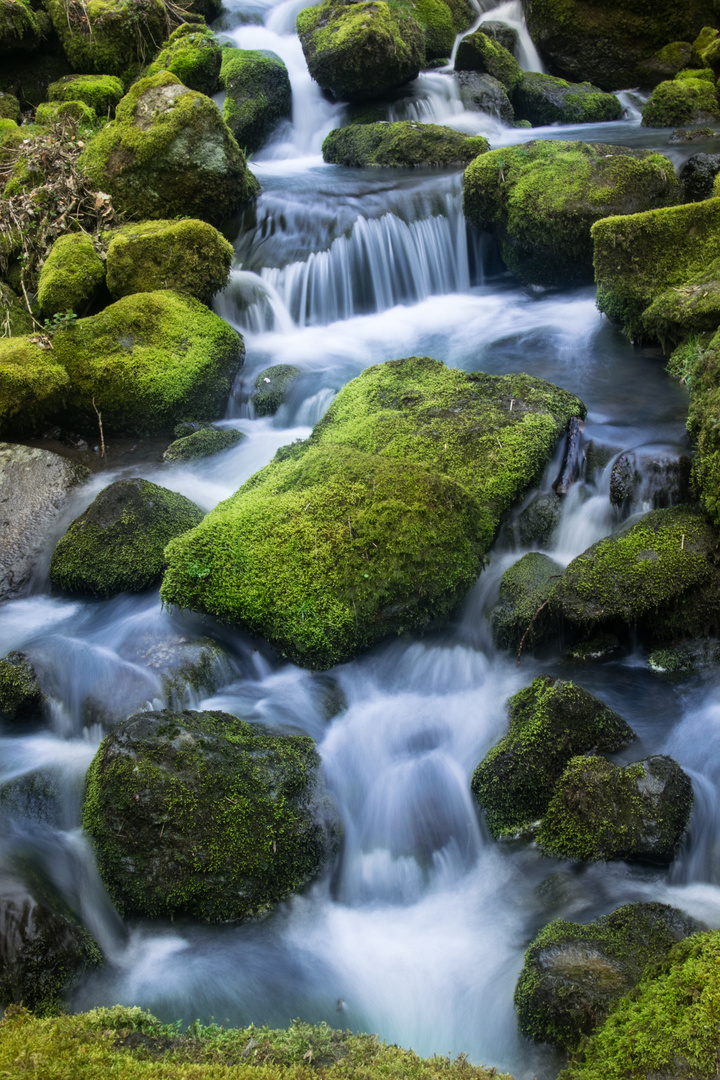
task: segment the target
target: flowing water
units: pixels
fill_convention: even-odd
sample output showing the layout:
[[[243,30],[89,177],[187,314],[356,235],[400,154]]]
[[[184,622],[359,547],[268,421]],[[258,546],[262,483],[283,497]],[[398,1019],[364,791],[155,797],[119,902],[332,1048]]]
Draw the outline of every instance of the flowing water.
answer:
[[[486,616],[504,569],[523,554],[510,527],[503,529],[486,568],[449,629],[429,636],[398,639],[322,676],[279,663],[266,644],[204,618],[161,610],[157,592],[90,603],[50,595],[46,567],[57,536],[104,486],[129,470],[100,472],[76,495],[55,528],[29,595],[4,605],[0,619],[0,654],[21,648],[31,656],[50,695],[50,720],[42,732],[0,732],[0,784],[39,772],[56,783],[53,806],[4,812],[0,864],[30,863],[51,880],[98,938],[108,963],[78,988],[72,1006],[120,1002],[143,1005],[167,1019],[287,1024],[294,1016],[369,1031],[425,1054],[463,1051],[522,1077],[551,1076],[558,1063],[550,1050],[530,1046],[517,1032],[511,997],[525,947],[542,924],[557,916],[586,920],[631,900],[656,899],[677,904],[713,926],[720,926],[719,786],[720,707],[715,674],[673,685],[651,673],[640,650],[597,666],[573,668],[554,652],[521,660],[494,650]],[[666,375],[658,350],[633,348],[596,312],[593,289],[554,293],[519,289],[461,214],[461,174],[441,171],[351,170],[322,164],[320,150],[324,134],[345,120],[343,107],[328,102],[309,77],[293,26],[304,0],[236,0],[222,17],[223,32],[239,47],[273,49],[287,64],[293,86],[293,119],[251,163],[264,187],[256,207],[242,222],[232,280],[215,309],[246,336],[247,361],[223,421],[248,435],[238,447],[197,464],[168,466],[149,459],[131,471],[178,491],[208,510],[271,459],[278,446],[307,435],[342,386],[370,364],[410,354],[428,354],[462,369],[501,373],[525,370],[581,395],[589,408],[584,441],[603,451],[607,464],[580,478],[564,501],[563,516],[548,552],[561,562],[669,496],[651,467],[622,515],[608,502],[611,462],[624,450],[642,464],[686,453],[686,393]],[[214,928],[185,921],[123,924],[106,896],[79,823],[83,775],[106,729],[134,710],[167,706],[218,708],[284,731],[294,728],[315,738],[345,826],[344,847],[333,873],[260,924]],[[492,843],[471,798],[468,784],[473,768],[504,731],[506,698],[543,671],[574,678],[626,717],[638,734],[631,757],[667,751],[691,773],[697,796],[688,839],[671,869],[619,864],[577,867]],[[613,124],[523,131],[463,107],[451,71],[424,73],[391,106],[389,115],[441,121],[488,137],[494,147],[536,137],[565,137],[667,148],[667,134],[639,128],[638,96],[625,92],[626,118]],[[208,634],[223,645],[227,658],[215,666],[213,695],[170,691],[155,653]],[[273,363],[295,363],[303,372],[276,418],[254,418],[247,391],[259,371]],[[521,31],[520,61],[529,69],[541,68],[516,1],[478,11],[478,19],[503,18]],[[539,487],[548,490],[559,466],[557,456]],[[701,146],[671,150],[676,165]]]

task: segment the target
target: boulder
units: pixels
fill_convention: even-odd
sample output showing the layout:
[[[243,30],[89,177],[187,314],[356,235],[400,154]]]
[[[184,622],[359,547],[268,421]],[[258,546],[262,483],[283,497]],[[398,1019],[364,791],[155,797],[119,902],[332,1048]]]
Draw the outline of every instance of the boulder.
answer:
[[[660,154],[617,146],[560,141],[538,140],[494,151],[476,158],[464,173],[464,212],[473,226],[494,232],[507,266],[523,284],[564,287],[593,281],[591,225],[610,214],[634,213],[647,207],[669,205],[678,199],[678,186],[672,162]]]
[[[520,85],[523,77],[522,70],[510,51],[498,42],[494,37],[487,33],[481,24],[478,30],[462,39],[457,49],[454,66],[455,71],[471,71],[490,75],[499,80],[510,94]]]
[[[50,102],[82,101],[86,105],[99,117],[114,116],[116,106],[125,94],[122,82],[118,77],[107,75],[67,75],[49,85],[47,95]]]
[[[208,426],[174,441],[163,454],[163,460],[170,462],[190,461],[201,459],[219,453],[236,445],[243,441],[246,437],[244,433],[236,429],[224,428],[222,429]]]
[[[325,162],[354,167],[380,166],[421,167],[435,166],[450,167],[465,167],[475,156],[489,151],[489,144],[483,136],[471,136],[440,125],[401,121],[390,123],[385,122],[356,124],[333,130],[324,140],[322,149]]]
[[[220,82],[226,93],[222,116],[245,153],[253,153],[262,147],[269,139],[279,121],[290,118],[292,113],[292,90],[286,66],[276,54],[268,51],[224,48],[222,52],[222,64],[220,74]]]
[[[692,783],[677,763],[669,757],[657,755],[621,768],[600,757],[577,756],[572,759],[555,785],[553,794],[536,834],[538,846],[545,854],[560,858],[588,861],[623,859],[668,863],[673,859],[687,825],[693,801]]]
[[[89,769],[82,823],[94,842],[101,876],[116,906],[125,917],[187,914],[209,922],[237,922],[266,915],[278,902],[307,884],[324,868],[337,843],[337,826],[318,778],[320,759],[309,736],[273,735],[221,712],[147,712],[131,717],[103,741]]]
[[[514,524],[514,529],[520,545],[524,547],[535,545],[542,547],[548,547],[561,518],[562,504],[561,499],[554,493],[543,492],[536,495],[529,504],[518,516],[517,520]]]
[[[704,200],[712,197],[715,178],[720,171],[720,154],[697,153],[689,158],[680,172],[679,178],[682,185],[684,202],[694,202]]]
[[[168,12],[162,0],[90,0],[84,5],[82,17],[70,18],[65,0],[45,0],[45,6],[68,59],[74,70],[85,73],[96,73],[116,76],[127,82],[134,77],[165,38],[170,27]]]
[[[564,652],[565,659],[575,663],[596,663],[610,658],[620,652],[621,648],[619,639],[613,633],[600,633],[583,641],[577,642]]]
[[[498,648],[516,650],[522,642],[528,650],[551,637],[554,631],[553,622],[545,605],[556,582],[562,574],[562,567],[547,555],[531,551],[511,566],[502,576],[498,603],[492,613],[492,627],[493,637]]]
[[[414,0],[409,12],[420,26],[424,34],[426,63],[436,60],[447,62],[453,48],[457,32],[466,29],[470,23],[466,21],[456,27],[450,6],[442,0]]]
[[[642,62],[639,68],[639,83],[644,86],[655,86],[663,81],[673,79],[680,71],[689,67],[692,55],[692,47],[689,41],[676,41],[664,46]]]
[[[45,102],[38,105],[35,115],[35,122],[40,125],[51,126],[58,124],[62,125],[67,120],[73,121],[80,125],[96,125],[96,115],[92,109],[82,101],[78,100]],[[5,197],[9,194],[9,188],[6,188]]]
[[[515,116],[513,107],[507,94],[505,87],[497,79],[490,75],[473,72],[455,72],[454,77],[459,86],[460,97],[464,106],[467,110],[476,110],[486,112],[507,124],[512,124]]]
[[[0,119],[6,119],[13,120],[15,123],[20,124],[22,117],[20,102],[15,96],[9,93],[0,92]]]
[[[164,70],[172,72],[188,89],[210,96],[216,93],[220,87],[220,72],[222,53],[213,33],[205,26],[192,23],[184,23],[175,29],[153,62],[144,72],[144,76],[152,76]]]
[[[346,660],[385,637],[446,616],[474,580],[503,515],[520,492],[538,478],[571,414],[583,414],[583,404],[563,390],[525,375],[498,377],[452,370],[429,358],[413,357],[370,367],[341,390],[309,439],[279,451],[274,460],[207,516],[200,527],[172,544],[162,591],[164,602],[212,613],[268,637],[283,654],[308,667],[326,668]]]
[[[144,480],[135,478],[117,481],[104,488],[86,510],[73,521],[54,549],[49,571],[51,583],[69,592],[108,597],[124,591],[139,592],[159,582],[166,564],[163,552],[168,542],[199,523],[204,513],[186,497]]]
[[[676,679],[681,679],[704,673],[708,673],[720,663],[720,643],[717,639],[699,638],[678,644],[670,645],[660,649],[653,650],[648,657],[648,666],[654,673]]]
[[[549,676],[541,676],[509,700],[510,727],[508,732],[475,769],[471,784],[472,793],[484,811],[488,827],[495,839],[509,839],[530,831],[545,813],[553,797],[556,785],[571,759],[579,753],[596,751],[615,752],[625,748],[636,736],[622,718],[581,687]]]
[[[285,400],[293,383],[300,377],[301,373],[299,369],[292,365],[274,365],[258,373],[253,386],[253,390],[250,397],[256,416],[263,416],[274,415],[278,410]]]
[[[370,100],[402,85],[417,76],[425,61],[425,43],[423,30],[415,19],[394,9],[382,0],[345,5],[334,0],[327,0],[318,6],[304,9],[297,15],[297,29],[310,74],[322,88],[341,101]]]
[[[720,107],[713,82],[698,78],[684,78],[676,77],[673,81],[663,81],[656,87],[642,110],[642,125],[646,127],[675,127],[685,124],[720,120]]]
[[[165,691],[174,706],[182,708],[189,695],[209,696],[233,680],[237,675],[237,670],[226,651],[215,641],[206,637],[191,637],[178,633],[159,633],[154,628],[144,634],[135,634],[121,647],[122,656],[158,674],[162,681]]]
[[[563,1049],[572,1049],[603,1022],[618,1000],[639,982],[647,966],[663,963],[675,944],[703,929],[702,925],[680,910],[661,903],[641,902],[625,905],[584,925],[560,919],[551,922],[542,929],[525,954],[524,966],[517,983],[514,1000],[522,1033],[538,1042],[551,1043]]]
[[[13,95],[19,100],[23,109],[34,107],[47,100],[49,84],[70,73],[71,68],[64,56],[53,54],[34,54],[20,53],[3,60],[0,70],[0,90]]]
[[[680,456],[661,452],[653,454],[636,451],[629,451],[620,455],[613,464],[610,476],[609,490],[610,503],[623,510],[639,499],[645,504],[649,503],[655,508],[666,507],[688,499],[690,494],[689,487],[691,464],[690,458],[684,454]]]
[[[481,27],[482,31],[512,54],[515,55],[519,45],[519,33],[515,28],[506,23],[496,20],[487,20],[482,22]]]
[[[213,296],[227,285],[234,252],[231,244],[209,223],[195,219],[184,219],[179,221],[152,221],[126,225],[113,232],[107,250],[107,287],[114,299],[128,295],[166,289],[192,296],[209,305]]]
[[[97,297],[105,279],[105,265],[95,249],[92,239],[84,231],[60,236],[53,244],[40,271],[38,287],[38,298],[43,314],[49,317],[59,313],[72,312],[78,315],[84,315]]]
[[[31,723],[43,718],[45,698],[39,685],[35,671],[26,655],[15,651],[0,659],[0,721],[4,723]]]
[[[536,72],[524,72],[513,94],[513,102],[516,118],[528,120],[533,126],[542,126],[556,123],[567,124],[596,123],[621,119],[623,112],[622,104],[615,95],[606,93],[590,83],[574,83]]]
[[[4,61],[18,53],[22,54],[38,50],[51,33],[51,22],[44,10],[35,11],[28,0],[5,0],[0,9],[0,60]]]
[[[180,216],[197,217],[217,225],[258,193],[259,185],[248,169],[243,155],[214,102],[206,96],[188,89],[169,71],[138,80],[117,107],[115,120],[106,125],[89,142],[78,163],[95,186],[111,195],[116,209],[131,216],[152,219]]]

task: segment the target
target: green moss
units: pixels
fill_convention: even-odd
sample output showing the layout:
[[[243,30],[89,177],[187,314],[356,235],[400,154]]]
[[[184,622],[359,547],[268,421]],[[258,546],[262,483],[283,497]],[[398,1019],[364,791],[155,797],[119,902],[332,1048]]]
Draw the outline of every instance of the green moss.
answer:
[[[245,159],[214,102],[205,96],[189,90],[170,72],[162,72],[157,75],[139,80],[117,106],[115,120],[106,125],[89,143],[78,162],[95,185],[111,194],[116,210],[151,219],[172,216],[193,216],[217,224],[258,192],[259,185],[247,168]]]
[[[9,93],[0,92],[0,120],[7,119],[11,120],[18,124],[21,122],[22,116],[20,103],[16,97]]]
[[[691,62],[692,54],[692,47],[688,41],[676,41],[664,46],[641,63],[639,71],[641,85],[653,86],[664,80],[672,79],[683,69],[687,68]]]
[[[88,931],[80,927],[73,921],[28,898],[23,913],[22,925],[13,927],[15,911],[9,917],[5,904],[5,919],[16,932],[19,946],[0,971],[0,1002],[11,1011],[13,1004],[25,1003],[35,1011],[39,1017],[56,1015],[64,1006],[63,1000],[82,975],[102,964],[102,955],[97,944]]]
[[[691,397],[688,421],[688,428],[696,443],[696,452],[693,464],[693,480],[704,507],[717,527],[720,523],[720,435],[718,431],[717,418],[720,408],[720,332],[705,345],[701,345],[697,342],[690,346],[687,360],[692,364],[685,379],[691,386]]]
[[[198,220],[186,219],[179,221],[152,221],[125,226],[114,232],[107,251],[107,286],[113,298],[161,289],[171,289],[178,293],[186,293],[208,304],[216,293],[222,290],[227,283],[234,253],[232,246],[213,226]]]
[[[170,71],[189,89],[211,96],[218,91],[221,60],[221,50],[213,34],[207,27],[190,24],[183,24],[174,31],[154,61],[143,74],[149,77],[164,70]]]
[[[645,332],[665,345],[669,342],[676,342],[692,334],[715,330],[720,324],[720,255],[697,273],[690,275],[682,285],[674,286],[656,295],[641,316],[641,323]]]
[[[523,640],[525,648],[530,649],[551,637],[554,631],[553,622],[547,613],[547,608],[541,609],[562,572],[562,567],[546,555],[536,552],[529,552],[503,573],[500,586],[499,601],[492,614],[492,625],[493,637],[497,646],[504,649],[517,649]]]
[[[567,649],[564,655],[566,659],[576,663],[594,663],[605,659],[618,653],[620,649],[619,639],[612,633],[600,633],[587,640],[579,642]]]
[[[124,93],[123,84],[118,77],[107,75],[69,75],[51,83],[48,89],[48,100],[61,102],[74,101],[82,101],[99,117],[112,116]]]
[[[69,311],[82,315],[87,310],[105,279],[105,266],[97,253],[90,237],[85,233],[71,233],[60,237],[54,243],[40,271],[38,290],[38,299],[43,313],[47,316]]]
[[[688,822],[693,800],[692,784],[689,778],[671,758],[658,756],[622,767],[614,765],[602,758],[577,756],[571,760],[557,783],[537,833],[537,844],[546,855],[585,861],[621,859],[644,859],[658,863],[671,861]]]
[[[427,61],[449,57],[452,51],[456,35],[453,15],[448,5],[442,0],[414,0],[412,7],[413,16],[424,31],[425,39],[425,55]]]
[[[462,39],[458,47],[454,65],[456,71],[474,71],[488,74],[498,79],[506,88],[510,94],[521,84],[523,76],[522,70],[512,54],[483,30],[481,26],[478,30]]]
[[[27,335],[32,333],[34,326],[32,318],[24,302],[22,302],[9,286],[0,281],[0,338]]]
[[[702,62],[702,54],[705,50],[719,35],[719,30],[712,26],[705,26],[699,33],[692,44],[692,54],[691,63],[697,66],[701,66]]]
[[[164,548],[170,540],[197,525],[203,519],[203,513],[190,499],[144,480],[131,479],[118,481],[105,488],[82,514],[73,521],[54,549],[49,571],[51,583],[68,592],[108,597],[124,591],[139,592],[159,582],[165,567]]]
[[[70,63],[76,71],[116,76],[126,81],[133,77],[154,53],[169,31],[168,13],[162,0],[87,0],[79,13],[71,0],[46,0],[46,7]]]
[[[454,371],[429,358],[411,358],[370,367],[342,389],[308,441],[279,452],[275,460],[211,513],[197,530],[171,545],[162,594],[166,602],[207,612],[245,625],[271,639],[284,654],[307,666],[326,667],[351,657],[386,635],[425,625],[430,618],[446,616],[475,577],[501,519],[517,495],[538,477],[570,415],[585,411],[579,400],[551,385],[521,374],[502,378]]]
[[[648,655],[648,666],[654,672],[677,679],[684,678],[712,670],[720,661],[720,641],[702,638],[654,650]]]
[[[226,93],[222,116],[240,145],[250,152],[256,151],[268,140],[279,121],[290,118],[292,109],[292,95],[289,77],[284,62],[275,54],[269,51],[223,48],[222,53],[222,65],[220,73],[220,82]]]
[[[197,460],[218,453],[235,446],[246,438],[244,433],[236,429],[220,429],[209,427],[193,432],[173,442],[163,454],[163,459],[170,462]]]
[[[52,125],[67,119],[74,120],[81,124],[95,124],[96,120],[95,112],[82,101],[67,100],[62,102],[49,102],[41,103],[37,108],[35,120],[38,124],[47,125]]]
[[[259,373],[255,380],[251,396],[251,400],[256,416],[262,416],[274,415],[283,403],[292,385],[301,374],[300,370],[292,365],[274,365]]]
[[[575,285],[592,280],[592,253],[591,226],[602,217],[635,212],[648,207],[676,202],[679,190],[672,162],[660,154],[604,144],[539,140],[494,151],[476,158],[464,172],[464,212],[472,224],[496,233],[505,262],[521,283],[551,286]]]
[[[30,52],[38,49],[51,30],[49,18],[43,10],[35,11],[27,0],[0,0],[0,58],[4,58],[18,52]]]
[[[489,151],[489,144],[483,136],[471,136],[440,125],[401,121],[349,125],[330,132],[323,144],[323,157],[326,162],[354,167],[387,166],[411,167],[422,166],[466,166],[475,156]]]
[[[0,119],[0,168],[6,167],[13,158],[17,149],[22,143],[27,136],[14,120],[10,119]]]
[[[716,80],[714,73],[711,68],[704,68],[690,69],[686,68],[678,72],[674,79],[679,80],[704,80],[710,82],[714,88]]]
[[[0,719],[4,722],[25,722],[42,718],[44,698],[35,672],[24,653],[12,652],[0,660]]]
[[[720,73],[720,38],[716,37],[703,49],[700,58],[703,66],[711,68],[717,77]]]
[[[561,517],[561,499],[553,493],[544,493],[536,496],[532,501],[519,515],[516,522],[510,525],[521,547],[548,547]]]
[[[517,118],[527,120],[534,126],[542,126],[556,123],[571,124],[605,122],[622,118],[623,108],[616,95],[605,93],[589,83],[572,83],[536,72],[525,72],[512,97]]]
[[[92,398],[103,417],[105,432],[155,433],[188,415],[209,419],[223,413],[236,372],[241,368],[245,351],[240,335],[198,301],[166,290],[124,297],[95,316],[79,320],[72,326],[54,334],[54,357],[66,367],[72,384],[67,401],[73,415],[96,428],[97,421]]]
[[[642,112],[642,125],[648,127],[673,127],[705,120],[720,120],[720,109],[713,81],[709,83],[705,78],[679,77],[674,80],[660,83],[653,91]]]
[[[489,829],[496,839],[507,839],[529,830],[546,811],[552,799],[555,786],[570,760],[580,752],[597,750],[614,752],[624,748],[635,738],[634,733],[621,717],[579,686],[543,675],[509,700],[510,725],[508,733],[486,756],[474,771],[471,786],[473,794],[483,809]]]
[[[67,373],[52,350],[42,348],[27,336],[0,338],[0,432],[16,430],[20,424],[25,432],[31,429],[34,423],[47,416],[59,407],[68,388],[69,382]]]

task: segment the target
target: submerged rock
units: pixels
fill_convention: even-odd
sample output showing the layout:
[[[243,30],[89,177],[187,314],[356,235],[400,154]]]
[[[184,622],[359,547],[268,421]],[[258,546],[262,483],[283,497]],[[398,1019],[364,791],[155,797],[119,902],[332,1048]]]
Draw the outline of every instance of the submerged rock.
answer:
[[[0,660],[0,722],[18,722],[22,723],[35,722],[42,719],[45,699],[33,668],[26,655],[15,650]]]
[[[492,614],[492,625],[493,637],[497,646],[506,649],[517,649],[522,642],[528,651],[553,635],[553,623],[544,605],[562,573],[562,566],[546,555],[538,552],[530,552],[503,573],[500,586],[499,601]]]
[[[331,131],[322,144],[323,157],[326,162],[355,167],[381,166],[421,167],[436,166],[465,166],[477,155],[489,151],[489,144],[483,136],[471,136],[440,125],[401,121],[391,123],[384,122],[351,125]]]
[[[119,910],[126,916],[186,913],[210,922],[230,922],[263,916],[290,893],[302,888],[324,868],[337,843],[337,823],[318,779],[319,759],[312,740],[306,736],[270,735],[230,715],[218,712],[147,712],[130,718],[104,740],[89,770],[83,822],[96,848],[101,876]]]
[[[222,62],[220,81],[226,93],[223,109],[223,117],[241,147],[249,154],[258,150],[268,141],[279,121],[290,118],[292,113],[292,94],[290,81],[286,66],[276,54],[263,50],[244,50],[225,47],[222,51]]]
[[[163,460],[171,462],[198,460],[221,452],[235,446],[246,438],[246,434],[236,429],[208,426],[174,441],[163,453]]]
[[[265,369],[256,377],[250,399],[257,416],[263,416],[274,415],[286,399],[292,385],[301,375],[301,370],[292,365],[279,364]]]
[[[593,123],[617,120],[622,117],[623,108],[616,95],[605,93],[590,83],[572,83],[537,72],[524,72],[521,81],[514,90],[513,101],[516,118],[528,120],[534,127],[557,123],[566,124]]]

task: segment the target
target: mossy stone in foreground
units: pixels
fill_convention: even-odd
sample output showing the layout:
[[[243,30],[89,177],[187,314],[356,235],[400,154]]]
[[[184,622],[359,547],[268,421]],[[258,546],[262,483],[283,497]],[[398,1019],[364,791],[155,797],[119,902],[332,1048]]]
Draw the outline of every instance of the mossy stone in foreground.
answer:
[[[166,36],[169,27],[167,11],[162,0],[89,0],[83,5],[83,18],[72,18],[68,12],[67,0],[46,0],[46,7],[70,64],[77,71],[113,75],[127,81],[136,74],[148,56],[152,56]]]
[[[599,757],[578,757],[570,761],[558,782],[537,833],[538,846],[546,855],[585,861],[628,859],[665,863],[672,861],[688,822],[693,801],[692,783],[677,763],[667,756],[656,756],[621,767]]]
[[[165,70],[170,71],[189,89],[211,96],[218,91],[221,60],[221,50],[213,34],[207,27],[194,24],[183,24],[173,31],[165,45],[151,65],[143,73],[147,76],[153,75]]]
[[[221,429],[213,427],[205,427],[173,442],[163,454],[163,459],[170,462],[198,460],[226,450],[238,444],[247,437],[244,433],[236,429]]]
[[[407,167],[426,166],[466,166],[475,156],[489,151],[489,144],[483,136],[471,136],[440,125],[400,121],[351,125],[331,131],[324,141],[322,151],[325,162],[355,167],[378,166],[382,167],[395,166]]]
[[[545,813],[553,795],[554,787],[570,759],[579,753],[593,751],[616,752],[627,746],[635,737],[634,732],[621,717],[588,692],[573,683],[542,676],[512,697],[509,702],[510,727],[506,736],[493,748],[476,768],[472,778],[472,792],[484,811],[490,831],[496,839],[509,838],[526,830]]]
[[[19,652],[12,652],[0,660],[0,720],[4,722],[24,722],[37,720],[42,717],[45,698],[38,682],[36,674],[26,655]]]
[[[293,365],[285,365],[281,364],[272,366],[260,372],[255,380],[250,398],[256,415],[263,416],[274,415],[278,410],[285,400],[292,385],[301,375],[301,371]]]
[[[493,637],[499,648],[517,649],[527,632],[524,643],[528,650],[552,636],[553,626],[546,609],[540,611],[541,607],[547,600],[556,582],[562,574],[562,566],[546,555],[539,552],[529,552],[511,566],[502,576],[498,603],[492,613],[492,625]]]
[[[68,375],[53,350],[43,349],[29,336],[0,337],[0,433],[11,430],[29,434],[38,421],[51,414],[60,407],[69,385]]]
[[[705,79],[676,77],[675,80],[662,82],[654,90],[642,111],[642,125],[646,127],[674,127],[690,123],[720,119],[720,108],[714,86],[714,82],[709,82]]]
[[[585,413],[578,399],[551,384],[523,375],[498,377],[452,370],[431,359],[414,357],[370,367],[342,389],[308,440],[279,451],[274,460],[208,516],[199,528],[170,545],[162,593],[165,602],[214,614],[268,637],[285,655],[306,666],[324,668],[349,659],[386,636],[426,625],[433,618],[445,617],[475,579],[501,519],[517,495],[540,474],[570,416]]]
[[[169,540],[195,526],[202,520],[203,512],[187,498],[145,480],[132,479],[118,481],[105,488],[82,514],[74,520],[56,546],[50,564],[51,582],[69,592],[108,597],[122,591],[138,592],[158,582],[165,566],[164,549]]]
[[[38,290],[38,300],[44,314],[49,317],[58,313],[73,312],[80,316],[85,313],[105,279],[105,267],[90,238],[84,231],[60,236],[53,244],[40,271]]]
[[[606,93],[590,83],[572,83],[537,72],[524,72],[521,81],[515,89],[513,99],[516,118],[528,120],[534,127],[556,123],[571,124],[613,121],[622,118],[623,108],[616,95]]]
[[[68,120],[72,120],[83,125],[94,125],[96,121],[96,114],[90,107],[80,100],[65,100],[67,101],[45,102],[38,105],[34,119],[37,124],[50,126]],[[6,197],[10,192],[6,189]]]
[[[114,115],[115,108],[125,93],[122,82],[118,77],[107,75],[68,75],[52,83],[48,88],[48,98],[50,102],[82,101],[98,116]]]
[[[525,962],[516,987],[514,998],[521,1030],[527,1037],[567,1049],[575,1047],[583,1036],[590,1034],[601,1024],[617,1001],[639,982],[647,965],[661,963],[678,942],[703,929],[694,919],[677,909],[664,904],[642,902],[625,905],[586,924],[556,919],[542,929],[525,954]]]
[[[220,72],[220,83],[227,93],[222,111],[225,121],[240,145],[249,153],[255,152],[267,141],[280,120],[290,118],[292,110],[292,90],[287,69],[280,57],[269,51],[226,48],[222,50],[222,64]]]
[[[183,912],[210,922],[238,921],[267,914],[281,899],[304,886],[322,870],[337,838],[326,820],[318,774],[319,758],[310,737],[265,734],[233,716],[218,712],[146,712],[130,718],[103,741],[89,769],[82,822],[94,841],[101,877],[123,915],[153,916]]]
[[[471,71],[485,73],[497,78],[510,94],[520,85],[523,75],[522,70],[511,52],[481,28],[462,39],[457,50],[454,66],[456,71]]]

